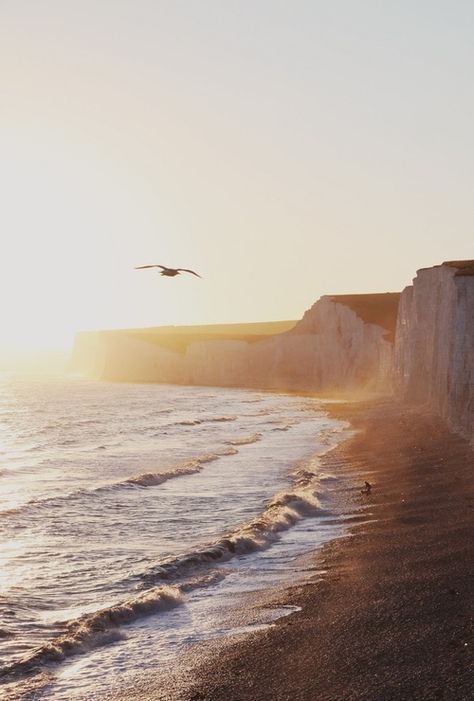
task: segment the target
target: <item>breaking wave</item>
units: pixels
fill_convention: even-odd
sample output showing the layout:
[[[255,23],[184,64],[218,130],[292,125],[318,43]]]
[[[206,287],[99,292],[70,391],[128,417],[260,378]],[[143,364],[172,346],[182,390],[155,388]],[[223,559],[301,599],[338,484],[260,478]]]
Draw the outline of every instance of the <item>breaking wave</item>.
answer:
[[[203,419],[202,422],[230,422],[235,421],[237,417],[234,415],[230,415],[232,416],[222,416],[212,417],[207,419]]]
[[[233,446],[251,444],[261,440],[262,434],[260,433],[256,433],[249,436],[241,437],[243,438],[239,438],[227,439],[226,443]]]
[[[177,427],[190,427],[197,426],[208,423],[217,423],[232,422],[237,420],[237,416],[233,415],[227,416],[226,414],[222,416],[215,416],[199,418],[186,418],[171,422],[160,426],[158,431],[155,430],[151,435],[155,437],[160,436],[165,432],[165,433],[169,430],[175,429]]]
[[[101,488],[101,490],[127,486],[148,487],[153,486],[157,486],[170,479],[199,472],[202,468],[202,460],[196,460],[170,471],[155,473],[145,473],[133,476],[115,484],[107,488]],[[212,459],[218,459],[217,455]]]
[[[70,656],[84,652],[96,646],[112,642],[122,637],[118,629],[122,625],[133,621],[140,617],[179,605],[183,599],[182,591],[177,587],[164,586],[154,588],[140,595],[115,605],[81,617],[68,623],[65,632],[34,650],[27,656],[0,671],[1,676],[22,674],[33,671],[40,665],[50,662],[59,662]]]
[[[224,562],[237,555],[246,554],[269,547],[279,536],[280,532],[288,529],[305,516],[326,513],[322,510],[317,489],[319,482],[317,474],[309,470],[301,469],[293,473],[293,485],[286,491],[277,493],[268,503],[264,510],[257,516],[209,545],[178,556],[166,559],[141,574],[131,576],[140,581],[140,586],[147,587],[159,581],[169,581],[188,575],[196,570],[213,563]]]
[[[82,489],[64,495],[48,497],[41,499],[33,499],[18,507],[11,509],[0,511],[0,516],[6,517],[34,508],[41,508],[53,505],[58,505],[74,499],[85,497],[94,497],[109,491],[121,488],[134,487],[148,487],[157,486],[169,480],[200,472],[204,464],[212,462],[226,456],[237,454],[238,450],[232,446],[224,446],[215,452],[202,455],[195,459],[166,471],[141,473],[110,484],[101,485],[92,489]]]
[[[48,663],[58,663],[69,657],[86,652],[96,647],[120,640],[124,637],[120,627],[147,616],[176,607],[183,603],[186,593],[194,589],[211,585],[223,579],[224,574],[217,573],[196,579],[180,585],[165,585],[154,587],[142,593],[111,606],[79,617],[70,621],[66,624],[64,632],[30,652],[21,659],[0,670],[0,677],[12,677],[35,672],[41,666]]]
[[[177,467],[171,470],[157,473],[146,473],[133,476],[108,487],[103,487],[98,489],[107,489],[128,486],[138,486],[142,487],[155,486],[159,485],[168,480],[182,476],[200,472],[204,464],[215,461],[225,456],[236,454],[238,450],[225,447],[214,453],[205,454],[194,460]]]

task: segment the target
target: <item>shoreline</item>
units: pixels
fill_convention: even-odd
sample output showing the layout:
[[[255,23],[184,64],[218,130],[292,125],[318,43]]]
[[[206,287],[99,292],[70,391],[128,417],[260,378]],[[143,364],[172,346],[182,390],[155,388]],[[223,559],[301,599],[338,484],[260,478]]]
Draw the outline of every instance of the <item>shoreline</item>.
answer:
[[[474,522],[474,453],[466,441],[449,431],[438,418],[416,412],[392,401],[325,404],[331,417],[349,420],[356,434],[325,455],[320,466],[325,470],[339,470],[346,484],[339,497],[360,508],[363,522],[351,526],[350,535],[334,540],[306,557],[316,579],[269,595],[266,606],[294,606],[302,609],[277,620],[273,627],[196,646],[185,665],[174,672],[145,679],[121,698],[160,701],[294,701],[435,701],[464,701],[474,697],[474,666],[472,624],[473,587],[474,555],[471,544]],[[346,486],[362,478],[374,484],[371,495],[362,495],[359,487]]]
[[[305,485],[298,482],[307,478],[308,472],[299,477],[297,470],[302,469],[310,463],[313,459],[318,460],[318,456],[320,457],[334,450],[334,439],[341,443],[341,440],[347,440],[347,435],[351,435],[351,430],[348,431],[348,422],[344,421],[339,421],[330,417],[319,399],[315,408],[308,402],[302,403],[303,411],[306,411],[306,403],[311,411],[316,411],[316,419],[313,418],[312,414],[304,414],[304,418],[310,427],[311,432],[314,432],[314,422],[319,420],[323,422],[320,428],[321,438],[317,447],[315,446],[313,436],[309,445],[309,452],[292,464],[291,471],[288,467],[281,473],[285,478],[279,488],[274,488],[270,499],[276,499],[281,491],[287,492],[298,488],[302,490]],[[242,601],[237,614],[234,613],[232,605],[227,607],[229,609],[225,613],[225,618],[221,617],[217,630],[219,630],[222,623],[226,628],[226,622],[233,635],[236,630],[242,633],[243,631],[253,630],[258,626],[265,626],[271,624],[280,612],[274,611],[275,608],[270,602],[266,609],[262,609],[260,616],[255,616],[257,605],[254,605],[253,599],[261,597],[267,597],[267,591],[273,592],[275,588],[285,586],[285,584],[270,584],[267,580],[267,584],[258,584],[259,588],[257,594],[252,587],[250,592],[244,592],[238,595]],[[33,676],[26,676],[20,688],[20,681],[12,677],[11,682],[18,683],[18,689],[11,690],[11,693],[15,693],[15,697],[25,699],[30,698],[31,694],[40,689],[44,685],[49,686],[49,681],[45,679],[45,675],[49,675],[49,671],[47,667],[45,673],[40,675],[39,671]],[[334,525],[328,525],[323,529],[321,545],[328,541],[328,532],[333,530],[338,531],[341,524],[336,524],[336,515],[332,519]],[[288,585],[288,581],[285,577],[284,570],[290,568],[291,572],[291,558],[298,558],[306,556],[297,552],[292,555],[290,551],[287,565],[283,565],[281,579]],[[110,693],[112,689],[105,686],[97,691],[98,698],[102,698],[101,694]],[[278,394],[272,392],[271,395],[277,399],[279,410],[282,411],[281,406],[284,401],[284,395],[278,399]],[[54,666],[51,675],[51,681],[52,693],[54,693],[54,682],[56,670]],[[291,532],[293,526],[286,526],[283,524],[281,529],[282,533]],[[255,519],[251,519],[249,523],[265,514],[265,510],[269,507],[267,503],[264,510],[255,515]],[[295,544],[290,542],[290,548],[295,545],[298,551],[298,536],[290,537],[292,542],[296,538]],[[311,548],[315,536],[312,534],[307,545],[307,549]],[[286,445],[287,440],[284,434],[279,433],[274,435],[284,440]],[[289,610],[294,608],[290,606],[287,610],[282,612],[281,615],[288,615]],[[284,446],[280,443],[280,447],[274,449],[279,452]],[[294,579],[291,573],[289,581],[293,583]],[[272,455],[275,459],[278,453],[273,451]],[[61,668],[58,668],[58,677],[61,676]],[[297,438],[297,445],[302,445],[301,441]],[[253,603],[247,607],[247,599]],[[302,525],[307,519],[301,517]],[[284,510],[285,502],[281,502],[281,506]],[[266,551],[268,547],[262,546],[262,549]],[[124,626],[124,635],[127,636],[126,629]],[[119,691],[118,684],[114,691]],[[10,689],[5,689],[8,696]],[[153,669],[150,669],[149,675],[153,673]],[[250,550],[249,555],[253,556],[252,550]],[[342,439],[340,436],[341,431],[344,436]],[[140,648],[138,648],[138,653],[140,656]],[[92,643],[91,650],[95,647]],[[287,485],[287,479],[291,480]],[[257,574],[257,581],[260,579]],[[310,399],[315,399],[312,395]],[[333,434],[338,434],[336,438]],[[266,500],[261,503],[266,504]],[[275,530],[280,531],[280,527]],[[69,657],[68,653],[64,656]],[[316,508],[319,510],[319,504]],[[204,640],[207,638],[203,636]]]

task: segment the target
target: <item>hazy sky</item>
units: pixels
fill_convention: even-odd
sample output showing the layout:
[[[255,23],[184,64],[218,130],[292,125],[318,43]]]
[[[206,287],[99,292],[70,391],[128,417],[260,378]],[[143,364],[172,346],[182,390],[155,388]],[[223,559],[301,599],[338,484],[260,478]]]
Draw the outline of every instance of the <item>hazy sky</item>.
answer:
[[[1,332],[2,346],[49,347],[67,345],[76,329],[297,318],[322,294],[398,290],[409,284],[417,268],[474,255],[474,3],[453,0],[341,1],[215,0],[0,0],[0,230],[3,244],[0,265]],[[134,271],[133,266],[151,262],[194,268],[204,277],[160,278],[155,271]]]

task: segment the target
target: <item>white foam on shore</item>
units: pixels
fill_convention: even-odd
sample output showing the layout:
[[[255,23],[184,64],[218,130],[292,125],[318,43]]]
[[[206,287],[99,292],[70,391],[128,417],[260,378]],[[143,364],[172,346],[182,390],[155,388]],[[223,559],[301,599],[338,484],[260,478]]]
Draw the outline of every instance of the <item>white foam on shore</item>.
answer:
[[[326,508],[317,460],[310,457],[314,451],[323,452],[342,437],[332,430],[342,425],[324,416],[316,402],[269,394],[262,397],[264,411],[251,417],[243,405],[255,398],[251,391],[219,390],[211,400],[199,388],[123,386],[97,386],[92,383],[69,391],[58,386],[38,421],[38,442],[46,445],[37,464],[18,452],[23,480],[11,486],[21,487],[20,497],[12,493],[12,504],[30,496],[30,502],[8,515],[0,514],[0,527],[16,548],[3,571],[10,599],[4,626],[15,634],[3,641],[6,665],[21,680],[22,674],[38,669],[55,674],[45,699],[63,700],[100,698],[107,680],[173,659],[186,641],[226,635],[235,624],[223,628],[220,610],[232,611],[244,591],[272,586],[294,572],[293,557],[334,533],[336,525],[323,526]],[[40,403],[27,385],[19,406]],[[157,401],[172,410],[161,416]],[[151,655],[143,659],[144,644]],[[9,485],[8,477],[2,476],[2,484]],[[27,425],[28,440],[33,428]]]

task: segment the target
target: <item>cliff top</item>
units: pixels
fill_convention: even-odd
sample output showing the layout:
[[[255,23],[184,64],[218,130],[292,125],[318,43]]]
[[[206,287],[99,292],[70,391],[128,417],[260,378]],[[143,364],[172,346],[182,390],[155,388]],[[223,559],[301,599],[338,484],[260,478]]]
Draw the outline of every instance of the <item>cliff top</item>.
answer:
[[[308,310],[303,317],[290,332],[295,334],[310,333],[324,333],[324,329],[316,311],[319,305],[324,299],[345,306],[355,313],[364,323],[377,325],[385,330],[384,338],[392,343],[394,340],[400,293],[386,293],[331,295],[325,295]]]
[[[384,328],[388,332],[385,336],[387,340],[393,342],[394,338],[400,297],[400,293],[388,293],[382,293],[343,295],[329,295],[328,297],[337,303],[347,306],[360,318],[366,323],[375,324]]]
[[[142,329],[129,329],[111,333],[122,333],[134,338],[158,345],[174,352],[184,353],[189,344],[199,341],[234,340],[252,342],[263,340],[270,336],[286,332],[295,326],[296,321],[290,321],[262,322],[182,326],[173,326],[153,327]]]
[[[474,276],[474,260],[464,260],[462,261],[446,261],[441,265],[452,267],[457,269],[456,276]]]

